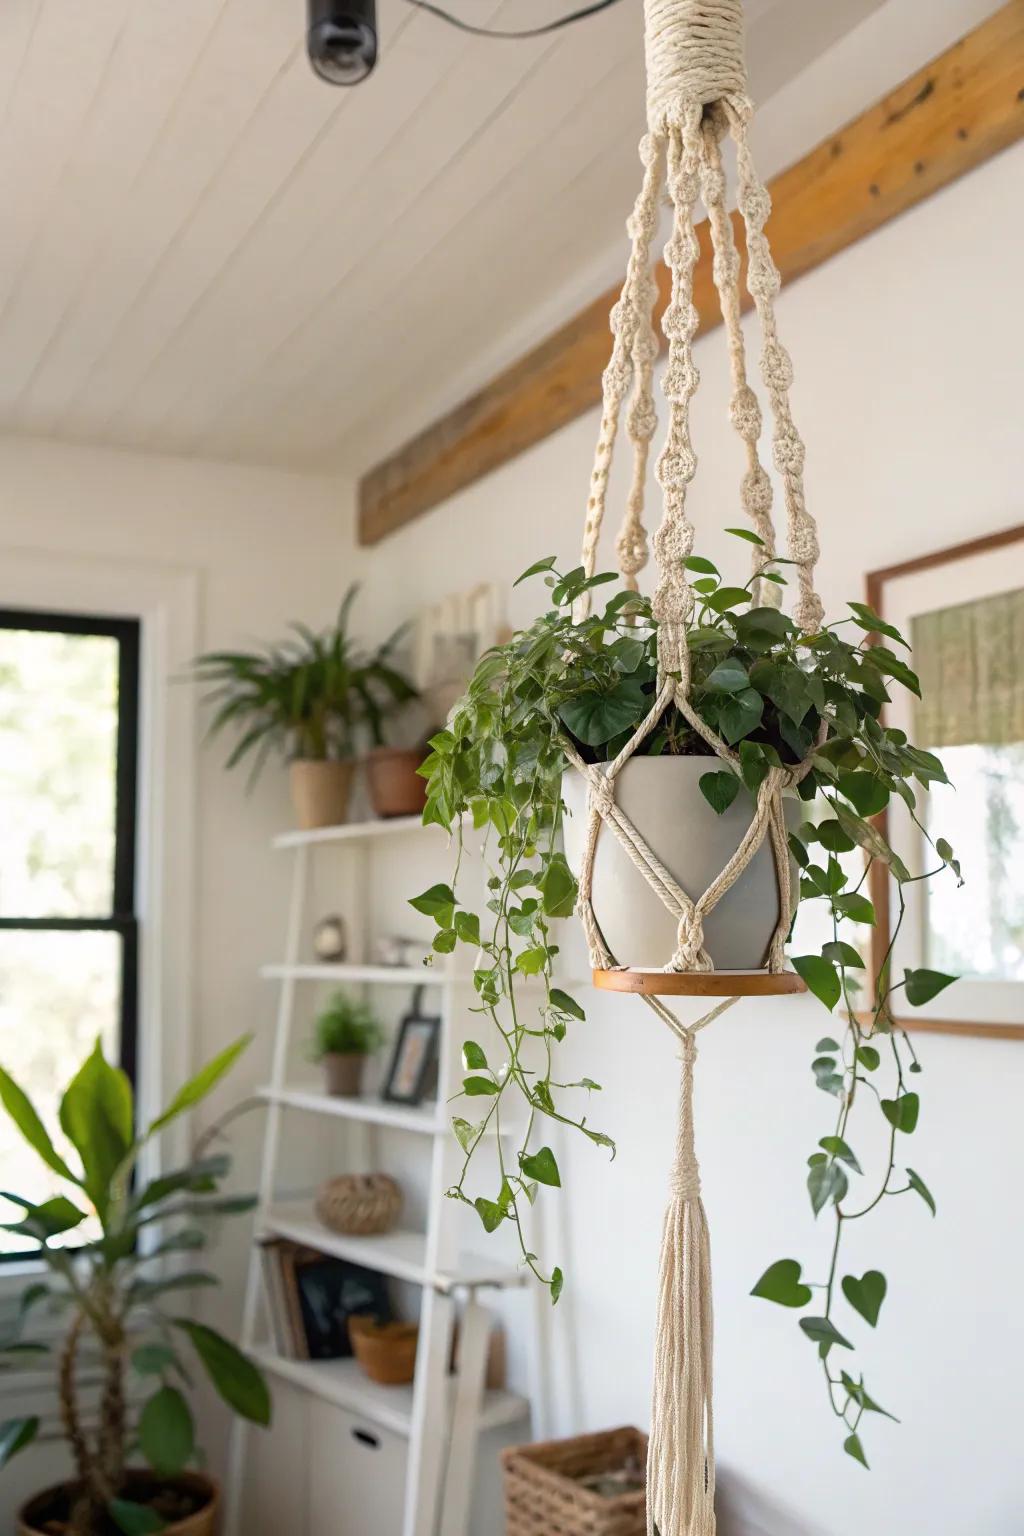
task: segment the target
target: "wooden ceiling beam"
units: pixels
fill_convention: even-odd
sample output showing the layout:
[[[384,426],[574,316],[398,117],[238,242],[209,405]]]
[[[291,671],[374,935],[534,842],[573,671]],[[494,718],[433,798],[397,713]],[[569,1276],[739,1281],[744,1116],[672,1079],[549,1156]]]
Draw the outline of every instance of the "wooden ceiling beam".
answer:
[[[962,40],[770,183],[773,208],[769,231],[775,261],[787,283],[818,266],[1009,146],[1024,134],[1024,0],[1011,0]],[[601,375],[611,349],[607,317],[618,288],[603,294],[541,344],[369,472],[359,482],[359,543],[371,546],[540,441],[601,402]],[[706,222],[698,228],[702,255],[695,279],[695,298],[706,331],[721,323],[711,272],[710,243]],[[667,299],[669,278],[663,263],[656,268],[659,315]]]

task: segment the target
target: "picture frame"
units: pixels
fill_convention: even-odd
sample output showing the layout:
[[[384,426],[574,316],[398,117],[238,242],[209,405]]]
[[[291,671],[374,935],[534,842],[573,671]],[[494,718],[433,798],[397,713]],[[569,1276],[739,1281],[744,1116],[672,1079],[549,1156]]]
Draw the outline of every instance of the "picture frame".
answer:
[[[381,1092],[383,1101],[409,1106],[418,1106],[424,1101],[436,1077],[441,1021],[440,1016],[425,1013],[422,1008],[423,988],[417,988],[409,1012],[402,1018]]]
[[[915,621],[944,610],[1024,590],[1024,528],[1024,523],[868,573],[865,600],[878,616],[911,638]],[[898,1027],[925,1032],[1024,1041],[1024,980],[966,975],[933,1006],[896,1018]],[[922,881],[910,885],[903,933],[897,938],[891,962],[894,973],[925,963],[929,920],[926,883]],[[877,920],[872,933],[871,971],[877,977],[894,931],[893,880],[885,865],[873,863],[868,882]],[[881,832],[915,875],[920,874],[924,840],[904,806],[893,803],[875,819]],[[931,748],[932,742],[916,740],[913,729],[913,699],[896,696],[883,712],[883,724],[904,728],[919,747]],[[957,848],[953,852],[962,856],[965,878],[970,882],[971,847]],[[918,657],[914,664],[920,671],[927,658]]]

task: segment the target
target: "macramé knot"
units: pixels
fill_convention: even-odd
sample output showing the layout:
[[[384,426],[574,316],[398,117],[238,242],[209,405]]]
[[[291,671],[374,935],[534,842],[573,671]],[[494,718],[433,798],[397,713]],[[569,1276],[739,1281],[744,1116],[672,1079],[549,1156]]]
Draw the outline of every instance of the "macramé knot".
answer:
[[[695,910],[686,914],[680,919],[677,930],[677,946],[670,965],[671,970],[682,972],[704,972],[710,970],[710,963],[704,952],[704,935],[702,919]]]
[[[591,805],[605,819],[614,807],[614,784],[605,774],[596,769],[588,780]]]
[[[744,24],[742,0],[645,0],[649,127],[652,134],[664,133],[669,127],[681,128],[686,107],[706,106],[726,98],[746,99],[747,84],[744,54]]]

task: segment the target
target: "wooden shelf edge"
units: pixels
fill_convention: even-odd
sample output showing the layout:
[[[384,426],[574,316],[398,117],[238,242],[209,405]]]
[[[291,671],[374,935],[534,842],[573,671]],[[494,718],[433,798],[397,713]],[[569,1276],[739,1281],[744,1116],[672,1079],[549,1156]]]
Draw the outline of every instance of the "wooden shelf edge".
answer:
[[[362,822],[344,823],[332,826],[303,830],[298,829],[276,835],[272,840],[271,846],[277,850],[282,850],[378,837],[405,834],[427,829],[419,815],[390,818],[377,818]]]
[[[644,996],[743,997],[762,997],[799,994],[807,991],[806,983],[794,972],[697,972],[687,973],[652,970],[597,970],[593,971],[593,984],[598,990]]]

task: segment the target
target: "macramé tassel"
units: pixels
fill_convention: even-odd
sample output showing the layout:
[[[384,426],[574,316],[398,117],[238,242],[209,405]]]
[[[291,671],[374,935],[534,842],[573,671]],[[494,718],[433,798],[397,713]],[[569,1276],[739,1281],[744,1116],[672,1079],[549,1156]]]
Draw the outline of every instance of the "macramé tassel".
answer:
[[[709,1235],[700,1189],[693,1128],[693,1080],[696,1046],[692,1031],[682,1033],[683,1050],[681,1092],[675,1156],[670,1183],[670,1200],[664,1221],[659,1287],[651,1429],[647,1478],[647,1536],[715,1536],[712,1383],[713,1314]]]

